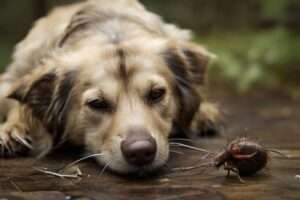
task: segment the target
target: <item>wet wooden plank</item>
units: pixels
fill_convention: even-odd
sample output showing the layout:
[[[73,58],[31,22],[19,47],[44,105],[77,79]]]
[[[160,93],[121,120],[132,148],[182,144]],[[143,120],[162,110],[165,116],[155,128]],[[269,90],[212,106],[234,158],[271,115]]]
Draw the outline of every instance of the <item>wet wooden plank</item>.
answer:
[[[39,200],[43,199],[56,200],[67,200],[69,196],[65,196],[63,193],[59,192],[30,192],[26,193],[22,192],[10,192],[12,193],[2,194],[1,195],[1,200]]]
[[[0,199],[19,200],[39,199],[48,200],[71,200],[76,199],[107,200],[149,200],[158,199],[163,200],[192,199],[210,199],[214,200],[225,199],[238,199],[245,200],[262,199],[266,200],[293,199],[300,199],[300,141],[299,137],[300,125],[300,108],[298,103],[283,97],[268,95],[256,95],[249,97],[237,97],[231,94],[223,94],[214,98],[220,99],[225,110],[225,119],[227,127],[223,137],[206,139],[200,139],[193,144],[214,151],[219,150],[226,145],[226,141],[236,137],[246,135],[260,140],[266,147],[278,149],[290,157],[288,158],[273,154],[268,164],[268,168],[252,177],[245,178],[246,183],[242,183],[234,176],[227,178],[224,170],[211,168],[192,170],[194,171],[172,173],[170,169],[175,167],[188,166],[192,164],[202,156],[199,152],[181,149],[182,155],[173,154],[167,167],[159,174],[143,178],[121,177],[108,172],[100,175],[101,167],[92,161],[83,162],[79,165],[84,177],[77,179],[63,179],[40,173],[33,169],[33,166],[40,167],[46,167],[50,169],[56,169],[79,157],[75,153],[55,154],[37,162],[31,158],[0,160]]]

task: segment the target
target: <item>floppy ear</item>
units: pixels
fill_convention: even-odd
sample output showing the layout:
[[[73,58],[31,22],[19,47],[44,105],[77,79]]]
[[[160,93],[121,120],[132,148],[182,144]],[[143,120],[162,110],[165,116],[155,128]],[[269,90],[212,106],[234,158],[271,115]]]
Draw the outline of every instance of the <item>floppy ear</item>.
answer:
[[[186,135],[188,135],[190,126],[195,114],[198,110],[201,101],[201,97],[199,93],[199,89],[204,83],[208,64],[211,57],[211,54],[202,47],[190,44],[181,44],[174,47],[169,48],[165,53],[165,59],[168,66],[173,73],[175,81],[175,89],[177,93],[179,100],[179,109],[177,118],[174,123],[175,123],[180,132],[182,132]]]
[[[41,76],[36,80],[28,86],[23,84],[15,88],[15,90],[7,97],[14,99],[27,106],[31,109],[33,115],[36,119],[40,120],[47,130],[54,136],[55,142],[59,141],[64,131],[67,118],[67,112],[70,107],[70,102],[71,92],[74,85],[75,76],[75,72],[71,71],[64,74],[60,77],[54,72],[50,72]]]
[[[52,72],[45,74],[40,77],[36,80],[31,83],[25,83],[22,81],[14,90],[8,97],[16,100],[23,104],[25,104],[29,107],[31,108],[33,114],[36,118],[41,119],[44,117],[51,102],[55,87],[55,83],[57,78],[56,74]]]

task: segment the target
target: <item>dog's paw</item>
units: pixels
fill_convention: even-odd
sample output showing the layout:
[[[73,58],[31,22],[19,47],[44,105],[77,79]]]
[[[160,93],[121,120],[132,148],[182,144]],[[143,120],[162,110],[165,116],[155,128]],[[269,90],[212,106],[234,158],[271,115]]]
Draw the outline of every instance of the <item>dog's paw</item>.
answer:
[[[214,137],[220,135],[222,131],[222,125],[219,123],[214,122],[207,120],[209,121],[202,121],[199,125],[197,129],[193,131],[195,136],[200,137]]]
[[[32,140],[30,136],[27,133],[24,127],[20,124],[13,124],[5,123],[0,126],[0,157],[14,157],[19,155],[23,155],[29,152],[32,148]]]
[[[191,128],[192,132],[193,137],[212,137],[220,135],[220,134],[223,130],[222,115],[220,111],[217,106],[211,103],[207,102],[206,102],[201,105],[200,110],[195,117],[195,119],[192,124]]]

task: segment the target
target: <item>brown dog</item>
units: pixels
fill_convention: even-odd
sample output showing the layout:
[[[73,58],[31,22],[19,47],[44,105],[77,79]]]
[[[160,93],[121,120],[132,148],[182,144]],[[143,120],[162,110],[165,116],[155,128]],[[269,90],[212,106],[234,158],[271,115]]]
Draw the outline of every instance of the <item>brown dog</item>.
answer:
[[[86,2],[56,9],[48,16],[38,21],[27,37],[16,48],[12,63],[1,77],[0,102],[2,121],[0,127],[0,139],[2,150],[2,156],[8,156],[24,152],[28,149],[39,156],[44,155],[56,146],[67,140],[76,144],[85,145],[89,152],[102,154],[97,160],[116,172],[123,173],[135,172],[139,170],[151,171],[160,167],[166,163],[169,153],[168,139],[174,129],[184,134],[196,131],[204,135],[218,120],[219,112],[213,105],[205,101],[202,90],[206,70],[211,54],[202,47],[191,43],[189,32],[165,23],[156,15],[149,12],[136,0],[91,0]]]

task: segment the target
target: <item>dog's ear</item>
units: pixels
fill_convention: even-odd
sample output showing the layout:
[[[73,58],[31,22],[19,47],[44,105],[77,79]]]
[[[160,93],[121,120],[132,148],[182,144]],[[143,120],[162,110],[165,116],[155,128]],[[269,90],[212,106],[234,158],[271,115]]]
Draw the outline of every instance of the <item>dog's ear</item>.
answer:
[[[180,128],[180,132],[184,132],[187,136],[189,133],[189,128],[195,114],[198,110],[201,101],[201,97],[199,93],[199,88],[204,84],[207,68],[207,66],[212,55],[207,51],[203,48],[199,46],[191,44],[179,44],[179,45],[171,47],[164,53],[165,60],[168,66],[172,72],[174,76],[175,84],[175,89],[177,92],[179,100],[179,109],[177,118],[174,123]]]
[[[30,108],[33,116],[42,122],[45,127],[49,132],[49,133],[53,134],[55,139],[59,140],[64,131],[65,126],[67,117],[67,112],[70,106],[71,91],[74,86],[75,76],[75,71],[72,71],[59,75],[55,72],[50,72],[42,75],[37,79],[28,85],[24,84],[21,84],[14,89],[14,90],[8,97],[16,100]]]
[[[21,80],[19,84],[18,82],[17,88],[16,86],[13,91],[8,97],[9,98],[14,99],[18,101],[22,104],[26,104],[29,108],[30,107],[34,116],[40,119],[42,119],[45,115],[52,100],[52,98],[55,88],[55,84],[57,79],[57,75],[53,72],[52,72],[41,75],[37,80],[35,80],[31,83],[27,80]]]

